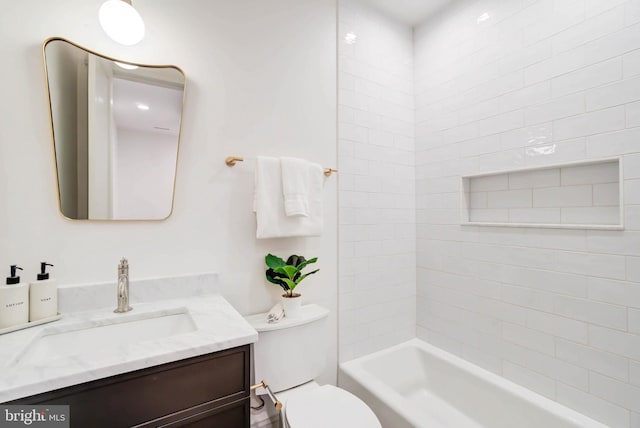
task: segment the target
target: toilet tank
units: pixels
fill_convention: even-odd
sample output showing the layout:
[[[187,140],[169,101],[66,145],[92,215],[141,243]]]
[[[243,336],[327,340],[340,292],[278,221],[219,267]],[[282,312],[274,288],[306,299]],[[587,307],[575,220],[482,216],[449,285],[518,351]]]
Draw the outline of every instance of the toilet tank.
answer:
[[[266,381],[274,392],[285,390],[313,380],[321,373],[326,363],[328,348],[328,310],[315,304],[301,306],[300,315],[295,318],[284,318],[276,323],[267,323],[267,314],[263,313],[250,316],[245,319],[259,332],[258,341],[253,345],[254,373],[256,382]]]

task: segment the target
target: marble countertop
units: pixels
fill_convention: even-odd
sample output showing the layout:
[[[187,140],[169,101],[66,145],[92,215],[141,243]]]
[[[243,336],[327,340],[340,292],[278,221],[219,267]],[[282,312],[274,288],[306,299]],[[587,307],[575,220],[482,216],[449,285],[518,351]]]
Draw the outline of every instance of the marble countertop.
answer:
[[[240,346],[257,341],[259,335],[232,306],[218,293],[199,296],[132,304],[133,310],[124,314],[113,314],[113,308],[96,309],[89,311],[64,314],[61,320],[0,336],[0,402],[4,402],[157,365]],[[41,337],[67,331],[119,323],[173,314],[187,313],[195,326],[195,330],[166,337],[140,341],[132,344],[113,346],[103,349],[96,349],[75,355],[53,357],[44,364],[20,362],[21,355]]]

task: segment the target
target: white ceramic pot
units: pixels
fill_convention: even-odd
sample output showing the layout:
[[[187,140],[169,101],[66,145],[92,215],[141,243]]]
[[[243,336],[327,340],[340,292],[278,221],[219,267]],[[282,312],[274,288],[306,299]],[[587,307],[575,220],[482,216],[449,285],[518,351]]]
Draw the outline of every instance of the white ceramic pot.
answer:
[[[282,295],[282,303],[285,315],[285,317],[290,318],[295,318],[299,316],[301,305],[302,299],[301,294],[297,293],[293,293],[293,297],[289,297],[285,294]]]

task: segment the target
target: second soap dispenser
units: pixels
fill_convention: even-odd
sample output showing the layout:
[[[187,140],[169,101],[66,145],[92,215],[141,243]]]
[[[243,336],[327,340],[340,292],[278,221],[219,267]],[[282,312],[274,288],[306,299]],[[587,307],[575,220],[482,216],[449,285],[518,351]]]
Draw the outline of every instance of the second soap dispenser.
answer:
[[[47,266],[53,267],[53,265],[45,262],[41,262],[40,272],[37,276],[37,281],[30,283],[29,296],[29,321],[35,321],[56,316],[58,311],[58,303],[57,284],[54,279],[50,279],[47,271]]]
[[[28,323],[29,317],[29,287],[27,283],[20,283],[20,277],[16,274],[18,270],[23,269],[15,265],[11,265],[11,276],[6,278],[6,286],[0,286],[0,329]]]

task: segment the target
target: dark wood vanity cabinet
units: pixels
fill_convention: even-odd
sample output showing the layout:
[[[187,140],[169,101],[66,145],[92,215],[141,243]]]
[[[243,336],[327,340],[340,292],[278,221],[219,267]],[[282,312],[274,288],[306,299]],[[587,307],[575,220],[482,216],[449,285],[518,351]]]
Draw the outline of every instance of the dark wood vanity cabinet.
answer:
[[[71,428],[163,427],[220,428],[249,427],[249,407],[250,345],[240,347],[157,366],[44,393],[14,401],[8,404],[53,404],[70,405]]]

